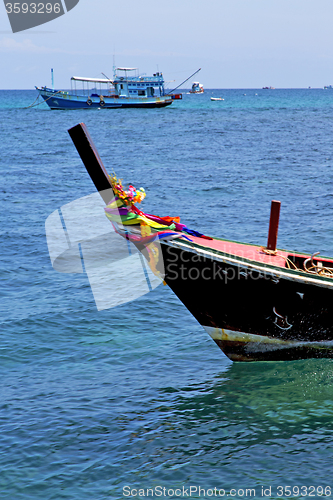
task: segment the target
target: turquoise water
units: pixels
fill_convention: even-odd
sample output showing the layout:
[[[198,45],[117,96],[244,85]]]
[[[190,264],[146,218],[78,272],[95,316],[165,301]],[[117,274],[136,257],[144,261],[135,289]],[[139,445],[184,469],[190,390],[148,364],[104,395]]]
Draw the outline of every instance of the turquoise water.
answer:
[[[202,95],[189,95],[161,110],[117,110],[51,111],[45,105],[23,110],[36,99],[35,91],[0,91],[1,246],[0,257],[1,295],[0,368],[1,378],[0,419],[0,500],[53,499],[97,500],[147,497],[147,488],[166,488],[164,496],[150,494],[150,498],[188,498],[185,488],[200,487],[206,492],[192,490],[191,498],[211,498],[214,487],[235,498],[245,498],[245,489],[255,489],[256,498],[290,498],[279,486],[295,486],[291,498],[320,497],[320,487],[332,486],[333,364],[331,360],[239,364],[230,362],[168,288],[161,286],[134,302],[98,313],[86,275],[58,274],[51,266],[45,238],[45,220],[54,210],[71,201],[94,192],[94,188],[67,133],[68,128],[85,121],[107,169],[136,186],[145,186],[148,195],[141,209],[161,215],[180,215],[183,223],[202,232],[234,240],[266,244],[271,199],[282,200],[278,247],[333,255],[333,142],[333,91],[319,89],[289,90],[208,90]],[[222,96],[225,101],[210,101],[211,96]],[[126,497],[126,487],[138,492]]]

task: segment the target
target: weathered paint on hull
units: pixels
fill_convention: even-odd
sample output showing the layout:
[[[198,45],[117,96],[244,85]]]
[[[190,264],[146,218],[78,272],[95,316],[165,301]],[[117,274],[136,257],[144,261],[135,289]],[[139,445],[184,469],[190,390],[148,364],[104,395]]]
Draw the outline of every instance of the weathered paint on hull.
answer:
[[[199,254],[191,248],[189,243],[170,243],[162,243],[165,277],[165,281],[198,321],[211,335],[216,343],[229,358],[235,361],[281,360],[300,359],[315,357],[333,357],[333,323],[332,319],[333,299],[333,283],[318,278],[318,284],[314,284],[312,278],[300,276],[299,272],[273,266],[268,266],[264,269],[255,263],[248,264],[245,258],[234,264],[224,256]]]
[[[224,353],[233,361],[271,361],[294,360],[313,358],[333,358],[333,341],[315,342],[311,342],[287,340],[283,340],[270,337],[226,330],[209,327],[204,327],[207,332]]]

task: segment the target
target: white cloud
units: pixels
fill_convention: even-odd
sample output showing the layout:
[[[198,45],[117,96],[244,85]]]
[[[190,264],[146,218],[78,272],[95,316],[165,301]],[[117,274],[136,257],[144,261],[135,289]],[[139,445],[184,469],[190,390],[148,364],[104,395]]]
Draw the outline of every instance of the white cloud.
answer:
[[[26,39],[21,42],[16,40],[12,38],[2,38],[0,41],[0,51],[5,52],[21,52],[36,53],[59,52],[59,49],[52,49],[45,47],[40,47],[34,44],[30,39]]]

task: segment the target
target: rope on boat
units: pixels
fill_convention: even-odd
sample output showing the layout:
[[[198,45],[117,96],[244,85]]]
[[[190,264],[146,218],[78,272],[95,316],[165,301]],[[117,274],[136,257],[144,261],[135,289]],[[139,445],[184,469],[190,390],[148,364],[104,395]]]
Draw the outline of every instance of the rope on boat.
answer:
[[[317,255],[321,252],[317,252],[313,254],[312,255],[312,256],[304,261],[303,265],[303,269],[298,268],[289,258],[285,258],[287,266],[290,269],[296,270],[299,272],[305,272],[309,274],[311,274],[328,277],[333,277],[333,269],[324,266],[320,266],[316,265],[313,261],[313,257]],[[307,267],[307,262],[311,262],[311,267]]]
[[[297,267],[293,261],[286,257],[283,258],[285,258],[288,269],[297,270],[295,271],[316,275],[333,278],[333,269],[324,266],[320,267],[312,262],[312,259],[314,255],[319,255],[319,251],[311,256],[311,258],[304,261],[304,268],[302,269]],[[307,267],[305,263],[309,261],[310,261],[314,264],[310,267]]]
[[[322,267],[315,264],[313,261],[314,256],[319,255],[320,252],[317,252],[311,255],[311,257],[305,260],[303,264],[303,269],[299,268],[292,260],[285,256],[280,254],[275,250],[270,250],[265,247],[261,247],[260,250],[264,253],[268,255],[277,255],[285,260],[287,268],[293,270],[304,273],[304,272],[310,274],[333,278],[333,269],[323,266]],[[311,265],[309,268],[307,265],[310,261]]]
[[[264,253],[268,255],[277,255],[277,250],[269,250],[269,249],[265,247],[261,247],[260,250]]]
[[[320,252],[315,252],[317,253],[312,254],[312,256],[304,261],[303,266],[305,271],[310,273],[311,274],[322,275],[326,276],[331,277],[333,276],[333,270],[329,268],[322,266],[316,265],[313,261],[314,256],[319,255]],[[307,266],[308,262],[312,263],[311,264],[311,268]]]
[[[21,108],[24,109],[28,109],[34,107],[36,107],[52,98],[55,94],[62,92],[61,90],[58,91],[53,94],[53,95],[42,101],[37,104],[35,104],[38,100],[40,96],[40,93],[34,102],[30,105],[26,107]]]

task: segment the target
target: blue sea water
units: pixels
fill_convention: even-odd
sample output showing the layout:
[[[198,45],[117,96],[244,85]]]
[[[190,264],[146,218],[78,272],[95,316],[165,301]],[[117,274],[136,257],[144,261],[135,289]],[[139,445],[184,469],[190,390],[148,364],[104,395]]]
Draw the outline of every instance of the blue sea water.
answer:
[[[186,95],[166,109],[50,111],[45,104],[25,110],[36,98],[35,91],[0,91],[0,228],[1,323],[0,340],[0,500],[98,500],[130,498],[195,498],[213,498],[214,490],[234,498],[247,498],[246,489],[255,489],[256,498],[318,498],[332,487],[333,384],[333,360],[256,363],[233,363],[226,358],[168,287],[162,286],[135,301],[98,313],[86,275],[58,274],[51,266],[45,235],[45,220],[55,209],[95,191],[66,130],[80,122],[86,123],[107,169],[137,187],[144,186],[148,194],[141,209],[161,215],[178,215],[187,226],[205,233],[234,240],[266,244],[271,199],[282,201],[278,247],[333,256],[333,91],[320,89],[237,90],[208,90],[202,95]],[[211,101],[210,96],[223,97],[224,101]],[[280,487],[293,486],[292,495]]]

